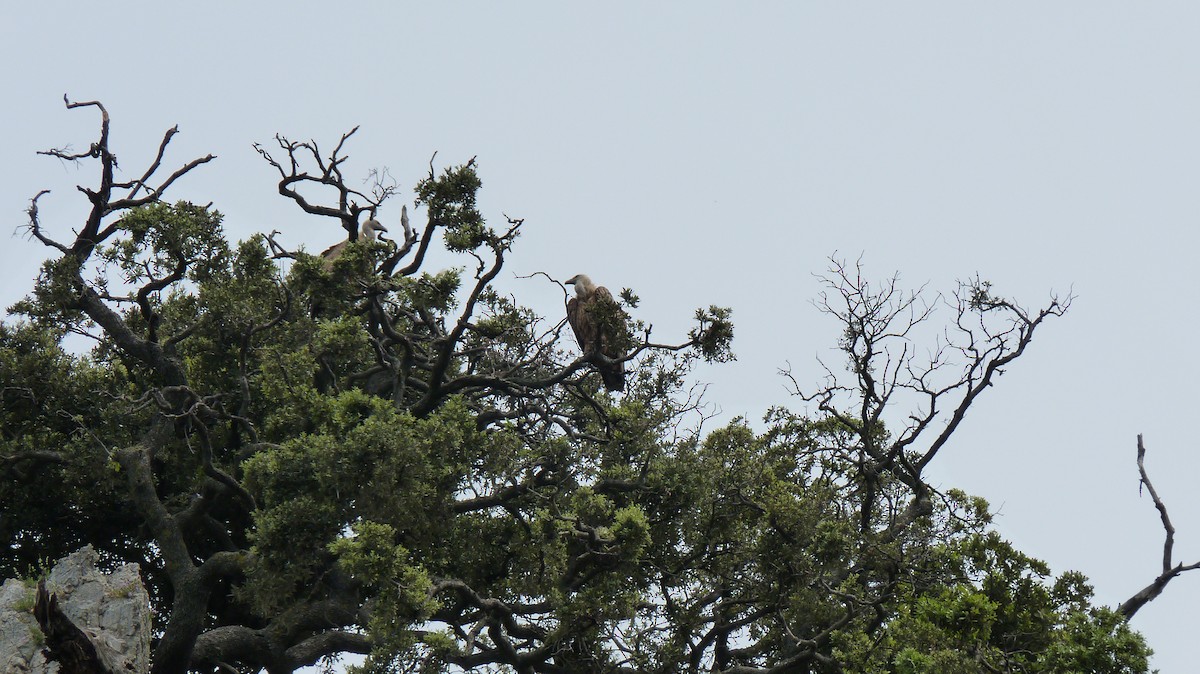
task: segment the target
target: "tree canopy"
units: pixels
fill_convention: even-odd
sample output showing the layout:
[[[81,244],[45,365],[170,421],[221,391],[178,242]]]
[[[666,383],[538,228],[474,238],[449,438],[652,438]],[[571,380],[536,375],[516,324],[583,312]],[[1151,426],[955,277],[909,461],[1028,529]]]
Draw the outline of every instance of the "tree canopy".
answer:
[[[289,672],[348,653],[366,654],[368,672],[971,672],[1145,672],[1150,651],[1121,611],[1095,605],[1086,578],[1071,571],[1054,576],[1044,563],[1015,549],[992,529],[988,504],[959,491],[934,489],[923,475],[974,406],[1029,346],[1037,330],[1069,309],[1069,296],[1031,310],[973,278],[944,297],[868,280],[860,267],[833,261],[817,306],[837,323],[841,363],[827,363],[827,380],[814,386],[791,380],[809,412],[769,409],[760,429],[740,418],[711,431],[694,422],[702,404],[688,372],[698,361],[732,361],[732,311],[719,306],[696,309],[693,329],[666,342],[656,342],[631,290],[620,295],[629,314],[626,392],[606,392],[594,367],[604,354],[580,354],[561,315],[542,316],[494,287],[524,223],[508,217],[494,227],[476,205],[482,181],[474,161],[435,170],[407,193],[376,171],[367,188],[344,154],[357,129],[342,136],[330,151],[282,136],[255,149],[278,173],[277,192],[309,215],[336,220],[352,243],[328,267],[275,231],[232,244],[216,208],[166,200],[168,187],[213,158],[198,158],[163,176],[171,128],[144,174],[120,183],[102,104],[67,103],[101,115],[101,133],[85,152],[56,149],[44,154],[97,169],[99,184],[79,189],[91,206],[85,223],[58,223],[41,192],[30,201],[28,233],[51,253],[30,293],[0,326],[0,531],[9,542],[0,555],[0,573],[18,577],[89,542],[109,563],[138,562],[155,606],[154,672]],[[384,204],[407,200],[426,221],[375,241],[356,241],[361,223]],[[434,247],[461,259],[461,267],[429,268]],[[87,352],[63,344],[79,334],[90,341]]]

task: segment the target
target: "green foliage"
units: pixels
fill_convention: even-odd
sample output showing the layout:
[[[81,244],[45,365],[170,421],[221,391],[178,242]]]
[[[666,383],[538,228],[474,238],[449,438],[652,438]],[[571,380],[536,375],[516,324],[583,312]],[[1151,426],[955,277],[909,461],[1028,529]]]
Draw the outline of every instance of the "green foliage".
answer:
[[[439,534],[448,526],[450,500],[472,464],[504,440],[502,435],[480,435],[462,404],[451,402],[430,417],[420,420],[397,412],[385,401],[351,390],[338,396],[314,418],[313,432],[257,454],[245,463],[246,484],[259,503],[253,540],[259,564],[247,589],[264,612],[277,607],[278,603],[302,594],[323,568],[324,551],[346,529],[367,521],[386,526],[413,549],[435,551]]]
[[[1121,674],[1147,671],[1147,659],[1151,652],[1115,611],[1090,606],[1091,589],[1077,572],[1068,572],[1051,582],[1045,563],[1019,553],[993,532],[951,539],[937,557],[947,564],[944,580],[910,596],[887,625],[882,636],[869,644],[851,634],[843,636],[842,656],[846,662],[858,662],[854,671],[912,673],[1017,671],[1032,672],[1091,672]]]
[[[429,616],[438,605],[430,596],[431,582],[424,571],[411,563],[409,552],[402,546],[395,544],[397,533],[392,526],[362,520],[352,526],[352,536],[340,538],[329,545],[329,549],[338,559],[339,565],[355,579],[374,592],[380,610],[373,611],[373,619],[369,627],[379,640],[376,652],[401,653],[413,645],[412,627]]]
[[[77,280],[81,271],[81,265],[74,256],[64,256],[43,262],[31,296],[16,303],[8,309],[12,314],[25,316],[46,326],[58,326],[62,329],[90,325],[83,314],[75,305],[75,296],[78,291]]]
[[[97,250],[99,259],[117,266],[125,283],[138,284],[165,278],[178,274],[196,282],[207,280],[214,272],[224,271],[228,249],[220,225],[223,217],[219,212],[185,202],[180,202],[172,206],[165,203],[154,203],[131,210],[115,223],[123,235]]]
[[[25,613],[32,613],[36,602],[36,589],[26,587],[27,592],[20,598],[11,604],[12,610]]]
[[[416,190],[418,206],[424,204],[428,209],[430,218],[444,227],[444,238],[447,248],[454,252],[473,251],[483,244],[495,240],[495,233],[486,226],[483,217],[477,209],[476,196],[482,185],[473,160],[464,165],[447,169],[436,178],[432,175],[418,184]]]
[[[605,337],[603,344],[603,351],[610,356],[627,353],[635,347],[635,340],[628,315],[618,302],[610,296],[604,296],[587,304],[587,311],[590,319],[596,327],[597,334]]]
[[[714,305],[706,309],[696,309],[695,318],[700,325],[689,333],[690,337],[697,342],[701,354],[707,362],[728,362],[736,359],[731,350],[733,335],[733,325],[731,319],[732,309],[719,307]]]
[[[434,274],[424,273],[414,279],[406,279],[403,286],[399,289],[414,306],[419,306],[442,312],[449,311],[457,306],[456,294],[461,288],[461,270],[455,269],[448,269]]]
[[[45,646],[46,641],[46,635],[41,629],[31,624],[28,629],[32,643],[39,647]]]
[[[60,347],[63,331],[33,323],[0,324],[0,456],[10,459],[4,464],[9,472],[0,493],[0,513],[20,513],[20,517],[0,516],[0,534],[8,543],[8,551],[0,560],[0,577],[14,577],[35,574],[50,560],[63,557],[88,541],[98,541],[100,550],[117,550],[127,545],[134,519],[120,492],[121,483],[111,466],[110,446],[133,438],[130,425],[139,418],[96,392],[122,391],[126,385],[123,367],[114,363],[98,363],[90,358],[71,355]],[[57,453],[65,462],[48,463],[44,453]]]

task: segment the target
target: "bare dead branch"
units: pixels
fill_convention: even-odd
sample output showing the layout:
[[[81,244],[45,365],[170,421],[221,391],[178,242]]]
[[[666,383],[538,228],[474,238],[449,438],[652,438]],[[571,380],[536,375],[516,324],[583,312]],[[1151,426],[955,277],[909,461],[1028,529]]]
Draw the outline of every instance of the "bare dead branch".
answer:
[[[38,215],[39,211],[38,206],[38,200],[43,196],[50,193],[50,189],[44,189],[37,193],[30,201],[30,205],[27,209],[29,220],[25,227],[31,236],[35,237],[45,245],[56,249],[65,254],[69,252],[69,248],[64,245],[45,236],[42,231]]]
[[[1173,563],[1173,547],[1176,530],[1170,520],[1167,508],[1155,489],[1145,468],[1144,459],[1146,451],[1142,434],[1137,435],[1137,463],[1140,477],[1139,490],[1143,484],[1150,494],[1155,507],[1158,511],[1165,533],[1161,572],[1151,583],[1124,602],[1117,609],[1127,620],[1132,618],[1141,608],[1158,597],[1171,580],[1185,572],[1200,568],[1200,561],[1191,564]]]
[[[365,211],[374,213],[383,202],[394,193],[394,189],[377,181],[374,193],[368,194],[348,186],[342,173],[341,166],[350,156],[342,154],[345,143],[359,130],[357,126],[342,135],[332,152],[326,158],[314,140],[303,142],[292,141],[280,134],[275,135],[276,144],[287,154],[286,164],[277,160],[258,142],[253,145],[254,149],[272,166],[279,172],[278,193],[294,201],[305,213],[338,219],[351,242],[357,240],[359,215]],[[307,185],[330,188],[336,192],[336,207],[315,203],[301,193],[300,189]],[[312,173],[300,168],[306,164],[315,164],[317,171]],[[354,196],[367,203],[362,207],[355,201]]]
[[[215,155],[210,154],[193,160],[180,167],[155,188],[147,188],[150,193],[143,197],[123,199],[110,203],[106,214],[133,208],[160,200],[163,193],[177,180],[195,168],[216,159]],[[146,176],[147,180],[152,172],[147,172]],[[168,139],[164,139],[165,144]]]

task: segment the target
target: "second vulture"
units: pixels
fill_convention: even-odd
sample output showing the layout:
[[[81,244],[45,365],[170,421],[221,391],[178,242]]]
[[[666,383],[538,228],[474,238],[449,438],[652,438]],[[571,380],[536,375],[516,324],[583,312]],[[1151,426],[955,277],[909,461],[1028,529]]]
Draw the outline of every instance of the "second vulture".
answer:
[[[360,240],[373,241],[377,239],[380,232],[387,232],[388,230],[372,215],[362,224],[360,232]],[[341,256],[350,241],[346,240],[331,246],[320,254],[324,267],[327,271],[332,269],[334,261]]]

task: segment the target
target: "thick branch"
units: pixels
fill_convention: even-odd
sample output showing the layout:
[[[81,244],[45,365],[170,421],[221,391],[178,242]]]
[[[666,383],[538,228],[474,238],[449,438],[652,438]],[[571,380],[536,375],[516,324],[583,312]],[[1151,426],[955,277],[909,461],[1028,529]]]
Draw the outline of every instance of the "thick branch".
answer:
[[[294,668],[316,664],[321,658],[340,653],[349,653],[366,654],[370,653],[374,643],[368,636],[358,633],[342,631],[329,631],[320,633],[301,642],[285,651],[287,667]]]
[[[151,456],[157,447],[168,439],[172,433],[172,424],[164,418],[154,424],[144,441],[140,444],[118,450],[116,457],[128,479],[131,497],[144,518],[162,557],[174,594],[171,615],[155,653],[153,674],[167,674],[184,671],[189,661],[194,642],[204,626],[209,591],[193,562],[178,521],[167,510],[157,496],[151,465]]]
[[[5,456],[0,456],[0,464],[19,481],[24,481],[30,478],[31,472],[45,464],[68,464],[68,459],[61,453],[49,450],[28,450]],[[28,464],[28,468],[22,466]]]
[[[106,304],[96,292],[81,279],[77,277],[76,282],[80,288],[80,294],[77,300],[78,307],[94,321],[101,326],[121,351],[149,367],[162,377],[163,383],[173,386],[180,386],[186,383],[186,377],[179,363],[167,355],[159,344],[139,337],[130,329],[123,319]]]
[[[424,230],[420,236],[416,237],[415,233],[411,233],[406,229],[405,236],[406,240],[405,245],[400,247],[381,264],[381,273],[387,276],[392,275],[395,267],[404,256],[411,250],[412,242],[420,241],[417,250],[413,259],[406,266],[394,274],[400,276],[409,276],[421,268],[426,254],[433,239],[433,234],[439,224],[431,214],[428,218]]]

